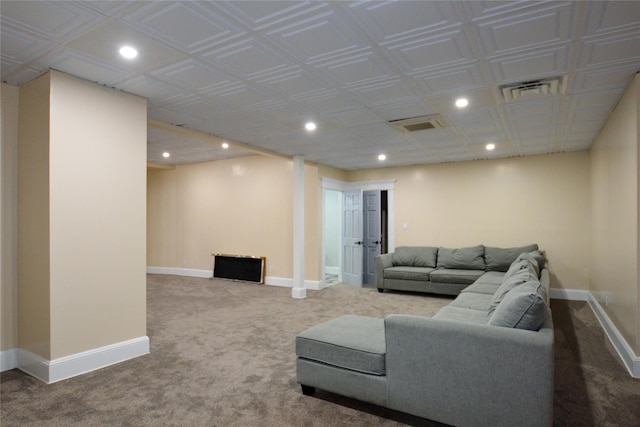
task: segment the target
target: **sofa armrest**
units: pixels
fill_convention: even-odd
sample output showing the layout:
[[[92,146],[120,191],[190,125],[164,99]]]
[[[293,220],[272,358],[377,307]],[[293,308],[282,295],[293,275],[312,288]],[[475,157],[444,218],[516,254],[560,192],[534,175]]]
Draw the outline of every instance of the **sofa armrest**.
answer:
[[[393,266],[392,259],[393,253],[389,253],[385,254],[382,254],[374,257],[375,270],[376,274],[376,284],[377,288],[384,288],[383,282],[384,274],[384,269]]]
[[[402,315],[390,315],[385,319],[386,353],[386,369],[388,385],[388,403],[390,408],[456,426],[479,425],[504,426],[551,426],[553,419],[553,339],[551,313],[540,331],[530,331],[442,320],[425,317]]]

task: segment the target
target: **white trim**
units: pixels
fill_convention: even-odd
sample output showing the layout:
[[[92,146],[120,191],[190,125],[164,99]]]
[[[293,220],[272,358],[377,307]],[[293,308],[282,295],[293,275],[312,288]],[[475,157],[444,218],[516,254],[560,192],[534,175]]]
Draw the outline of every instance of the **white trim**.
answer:
[[[339,275],[340,270],[339,266],[333,267],[325,266],[325,269],[324,267],[325,274],[332,274]]]
[[[290,278],[286,278],[267,276],[265,279],[265,285],[285,287],[294,288],[294,281]],[[323,282],[325,281],[320,281],[304,280],[304,289],[317,290],[323,289],[328,286]]]
[[[59,358],[49,361],[27,350],[19,349],[18,354],[18,368],[23,371],[49,384],[93,371],[131,359],[149,353],[149,339],[146,335],[141,337],[122,342]]]
[[[208,278],[212,278],[212,270],[192,269],[183,268],[165,267],[147,267],[146,272],[149,274],[163,274],[185,276],[191,277]]]
[[[569,300],[584,301],[589,301],[589,292],[585,290],[554,288],[550,288],[550,298],[553,299]]]
[[[165,267],[147,267],[146,271],[149,274],[162,274],[184,276],[191,277],[206,278],[211,279],[212,275],[210,270],[192,269]],[[283,278],[281,277],[265,276],[265,285],[278,286],[292,288],[294,287],[294,282],[292,278]],[[305,280],[303,289],[320,290],[326,288],[327,284],[320,280]]]
[[[363,191],[370,190],[393,190],[395,187],[396,179],[390,180],[362,181],[354,182],[346,182],[333,179],[332,178],[322,177],[321,180],[321,187],[324,189],[328,189],[340,191],[346,191],[362,189]]]
[[[293,281],[292,298],[306,298],[305,277],[305,199],[304,159],[301,155],[297,155],[293,157],[293,222],[292,226],[293,236]]]
[[[588,303],[616,351],[620,357],[631,376],[635,378],[640,378],[640,357],[636,356],[634,352],[625,339],[611,320],[606,312],[598,302],[593,294],[589,291],[589,296]]]
[[[11,350],[0,351],[0,372],[2,372],[16,368],[18,365],[17,361],[18,361],[18,349],[9,349]]]

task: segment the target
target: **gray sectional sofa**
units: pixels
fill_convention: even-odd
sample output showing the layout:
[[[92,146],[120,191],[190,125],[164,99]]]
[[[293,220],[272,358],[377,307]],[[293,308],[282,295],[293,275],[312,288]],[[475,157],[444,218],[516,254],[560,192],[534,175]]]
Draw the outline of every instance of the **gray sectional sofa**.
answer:
[[[404,246],[396,248],[394,252],[377,256],[375,260],[376,278],[376,287],[382,293],[385,289],[394,290],[436,293],[450,295],[457,295],[465,288],[473,283],[487,271],[506,272],[513,260],[521,253],[539,250],[537,243],[525,246],[512,248],[487,247],[483,245],[461,248],[451,248],[427,246]]]
[[[551,426],[553,422],[553,323],[548,305],[549,275],[543,252],[534,251],[518,255],[504,271],[484,271],[472,284],[464,288],[454,300],[431,317],[392,314],[383,319],[351,315],[342,316],[311,328],[296,337],[297,379],[305,395],[312,395],[317,388],[439,422],[457,426]],[[512,259],[507,250],[503,252],[503,260]]]

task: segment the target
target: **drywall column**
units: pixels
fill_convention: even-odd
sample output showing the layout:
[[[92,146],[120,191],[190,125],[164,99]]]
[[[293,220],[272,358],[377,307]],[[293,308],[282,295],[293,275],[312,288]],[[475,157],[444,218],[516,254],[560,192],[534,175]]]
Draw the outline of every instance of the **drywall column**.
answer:
[[[300,299],[306,297],[306,292],[304,276],[304,262],[305,264],[304,251],[305,242],[304,235],[304,159],[302,156],[294,156],[293,161],[293,282],[292,297]]]
[[[0,326],[0,372],[17,367],[17,349],[18,345],[17,320],[17,201],[18,122],[19,88],[2,83],[1,105],[0,109],[1,133],[0,159],[1,163],[0,187],[1,191],[0,204],[1,243],[0,250]]]
[[[18,171],[18,367],[46,382],[54,382],[148,353],[149,345],[146,327],[146,100],[58,72],[52,71],[20,87]]]

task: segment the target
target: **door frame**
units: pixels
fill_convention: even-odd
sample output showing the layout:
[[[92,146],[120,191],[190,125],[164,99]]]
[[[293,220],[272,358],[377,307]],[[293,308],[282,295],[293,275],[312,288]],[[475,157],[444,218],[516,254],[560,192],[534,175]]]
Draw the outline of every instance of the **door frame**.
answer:
[[[387,196],[388,206],[387,210],[388,236],[388,242],[387,251],[392,252],[395,248],[395,229],[394,225],[395,221],[395,179],[389,180],[362,181],[356,182],[346,182],[330,178],[321,177],[322,199],[322,242],[321,255],[322,259],[321,268],[323,280],[325,272],[325,252],[326,248],[324,228],[326,220],[325,213],[325,190],[333,190],[341,192],[357,190],[367,191],[368,190],[382,190],[387,191]],[[342,248],[340,248],[339,259],[340,260],[339,271],[340,280],[342,280],[342,271],[343,267],[342,262]],[[341,236],[342,234],[342,223],[341,226]]]

